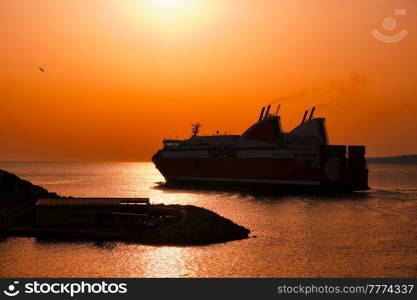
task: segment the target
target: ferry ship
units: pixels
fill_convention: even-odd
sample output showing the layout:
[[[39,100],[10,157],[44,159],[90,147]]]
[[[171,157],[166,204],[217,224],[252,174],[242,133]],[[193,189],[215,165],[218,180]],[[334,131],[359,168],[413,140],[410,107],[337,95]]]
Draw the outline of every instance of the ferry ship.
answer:
[[[193,124],[192,137],[183,140],[175,139],[163,139],[163,147],[152,158],[156,167],[164,177],[167,183],[242,185],[246,187],[259,186],[276,189],[289,188],[293,189],[306,188],[331,189],[355,191],[368,189],[368,171],[365,156],[365,145],[329,145],[324,118],[314,117],[315,107],[305,112],[300,124],[288,132],[282,131],[278,107],[275,113],[270,113],[271,105],[262,108],[258,120],[241,135],[223,135],[219,134],[207,136],[199,136],[200,123]]]

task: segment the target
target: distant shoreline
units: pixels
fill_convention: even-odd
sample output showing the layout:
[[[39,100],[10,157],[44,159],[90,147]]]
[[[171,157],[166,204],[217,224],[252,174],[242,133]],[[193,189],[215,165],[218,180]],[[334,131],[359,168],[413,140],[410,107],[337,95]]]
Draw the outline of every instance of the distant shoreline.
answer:
[[[413,154],[415,155],[402,155],[398,156],[380,157],[370,157],[366,158],[367,162],[373,164],[371,163],[380,164],[417,164],[417,154]]]

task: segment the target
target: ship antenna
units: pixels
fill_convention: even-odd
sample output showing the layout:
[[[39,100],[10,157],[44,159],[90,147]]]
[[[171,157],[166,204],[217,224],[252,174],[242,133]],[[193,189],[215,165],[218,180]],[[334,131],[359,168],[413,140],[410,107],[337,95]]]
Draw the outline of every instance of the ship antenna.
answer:
[[[259,117],[259,121],[261,121],[262,120],[265,109],[265,107],[262,107],[262,109]]]
[[[269,110],[270,112],[271,105],[268,105],[267,108],[264,118],[265,119],[267,119],[269,115]]]
[[[203,125],[197,122],[193,124],[192,125],[192,136],[197,136],[199,133],[199,131],[202,126]]]
[[[305,122],[307,114],[308,114],[308,110],[306,110],[303,117],[301,124]]]
[[[275,114],[275,116],[277,116],[281,106],[281,104],[278,104]]]
[[[314,105],[312,109],[308,120],[310,121],[312,118],[316,107]]]

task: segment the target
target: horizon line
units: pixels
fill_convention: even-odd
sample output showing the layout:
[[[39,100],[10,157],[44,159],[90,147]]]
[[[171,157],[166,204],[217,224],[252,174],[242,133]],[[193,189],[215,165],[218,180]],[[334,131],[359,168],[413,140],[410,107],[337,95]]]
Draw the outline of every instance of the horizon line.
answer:
[[[20,162],[29,163],[139,163],[152,162],[152,160],[139,160],[135,161],[125,160],[0,160],[0,163]],[[367,159],[382,158],[400,157],[403,156],[417,156],[417,153],[413,153],[409,154],[401,154],[385,156],[366,156]]]

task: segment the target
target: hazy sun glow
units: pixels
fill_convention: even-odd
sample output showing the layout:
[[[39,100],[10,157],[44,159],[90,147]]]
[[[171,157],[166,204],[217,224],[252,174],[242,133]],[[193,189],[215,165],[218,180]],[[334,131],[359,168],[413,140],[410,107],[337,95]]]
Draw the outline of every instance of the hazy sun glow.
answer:
[[[193,1],[185,0],[151,0],[155,5],[160,7],[163,8],[177,9],[181,7],[181,6],[185,6],[191,4],[188,2],[192,2]]]
[[[216,0],[132,0],[125,2],[121,2],[124,7],[124,13],[136,28],[146,28],[153,34],[156,32],[167,34],[163,37],[170,37],[169,34],[194,32],[200,28],[200,26],[207,24],[210,17],[210,11],[215,5]]]
[[[207,2],[208,1],[196,0],[145,0],[144,4],[148,7],[148,12],[156,16],[167,18],[180,18],[175,21],[182,22],[181,18],[187,18],[191,16],[189,15],[198,16],[200,13],[200,18],[202,12],[198,10],[203,2]]]

